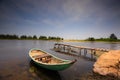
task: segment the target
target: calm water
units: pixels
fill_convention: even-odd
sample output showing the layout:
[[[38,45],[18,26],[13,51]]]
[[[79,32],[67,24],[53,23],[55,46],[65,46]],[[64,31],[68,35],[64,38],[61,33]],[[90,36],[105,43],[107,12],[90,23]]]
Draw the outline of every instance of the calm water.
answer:
[[[94,62],[86,60],[85,59],[71,56],[58,53],[51,50],[56,42],[50,41],[46,41],[28,40],[0,40],[0,65],[1,63],[0,70],[0,80],[79,80],[80,76],[83,74],[88,73],[86,72],[91,71],[93,66]],[[28,55],[28,53],[31,48],[39,48],[44,50],[56,56],[66,59],[71,59],[69,60],[76,59],[77,59],[77,61],[74,65],[67,69],[63,71],[50,71],[39,67],[34,64],[31,60]],[[96,42],[63,42],[67,44],[78,45],[97,48],[115,49],[120,49],[120,43],[114,43]]]

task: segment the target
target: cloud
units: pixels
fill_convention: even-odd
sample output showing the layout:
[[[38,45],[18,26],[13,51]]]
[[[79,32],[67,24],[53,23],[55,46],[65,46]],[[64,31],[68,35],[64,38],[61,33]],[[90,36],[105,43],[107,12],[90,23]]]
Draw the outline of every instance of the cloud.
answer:
[[[45,25],[46,24],[53,27],[60,28],[65,27],[64,23],[58,20],[55,20],[45,19],[42,21]]]
[[[111,20],[118,19],[116,18],[120,16],[120,7],[119,3],[118,3],[113,0],[111,1],[107,0],[103,1],[99,0],[101,1],[97,0],[96,1],[94,0],[66,0],[63,5],[64,14],[67,16],[69,21],[73,22],[80,21],[78,22],[82,21],[86,21],[86,23],[89,19],[94,20],[95,25],[96,24],[100,23],[101,25],[102,23],[106,25]]]
[[[106,0],[16,0],[7,0],[9,1],[4,1],[1,3],[0,4],[0,25],[4,27],[4,26],[9,27],[9,25],[17,27],[21,26],[24,27],[29,26],[33,27],[37,26],[44,26],[44,28],[48,27],[52,29],[55,28],[56,30],[63,29],[67,29],[64,31],[67,31],[69,29],[73,30],[75,32],[74,35],[74,37],[77,33],[78,32],[83,32],[83,30],[85,34],[87,34],[93,31],[98,32],[102,31],[115,32],[115,31],[118,32],[120,28],[120,9],[119,0],[110,0],[112,1]],[[69,34],[72,35],[73,33]],[[93,34],[95,33],[90,33]],[[70,27],[72,28],[69,28]],[[77,29],[74,29],[75,28]]]
[[[95,0],[60,0],[62,1],[57,0],[53,1],[55,0],[47,1],[49,0],[19,0],[21,1],[9,0],[10,4],[6,3],[9,5],[3,5],[1,8],[5,10],[3,12],[7,15],[11,16],[11,15],[15,17],[19,17],[26,18],[26,17],[32,19],[29,17],[33,16],[31,17],[35,19],[38,17],[42,18],[55,19],[56,17],[56,22],[60,21],[60,19],[65,21],[67,22],[72,21],[70,22],[82,21],[87,20],[89,18],[102,21],[102,19],[105,20],[116,17],[118,17],[120,13],[120,6],[113,0],[109,1],[107,0],[103,1]],[[112,3],[114,3],[114,6],[112,6]],[[2,12],[1,14],[3,14]]]

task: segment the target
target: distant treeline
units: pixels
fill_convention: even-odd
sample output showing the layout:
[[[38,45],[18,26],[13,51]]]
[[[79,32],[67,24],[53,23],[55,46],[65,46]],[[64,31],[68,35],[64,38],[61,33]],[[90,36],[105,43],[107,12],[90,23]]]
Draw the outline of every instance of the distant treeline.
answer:
[[[103,38],[95,39],[94,37],[90,37],[87,39],[85,40],[88,41],[120,41],[120,39],[118,39],[116,35],[113,33],[107,38]]]
[[[41,36],[37,37],[36,35],[32,36],[23,35],[21,36],[16,35],[4,34],[0,34],[0,39],[16,39],[20,40],[18,39],[23,40],[63,40],[63,38],[59,37],[55,37],[51,36],[47,37],[48,36]]]

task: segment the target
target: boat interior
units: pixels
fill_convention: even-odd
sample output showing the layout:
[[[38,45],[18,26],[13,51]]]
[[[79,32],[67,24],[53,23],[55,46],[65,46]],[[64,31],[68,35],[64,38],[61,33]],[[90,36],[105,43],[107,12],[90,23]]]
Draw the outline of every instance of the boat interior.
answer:
[[[64,61],[63,61],[54,57],[53,56],[39,50],[32,50],[30,54],[34,60],[37,60],[35,61],[45,63],[52,64],[56,64],[66,62]]]

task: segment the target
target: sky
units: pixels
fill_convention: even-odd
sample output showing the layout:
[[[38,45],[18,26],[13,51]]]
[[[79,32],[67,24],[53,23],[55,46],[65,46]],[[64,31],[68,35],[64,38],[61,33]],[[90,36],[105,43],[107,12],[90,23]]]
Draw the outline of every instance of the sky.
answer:
[[[15,34],[20,36],[21,35],[36,35],[39,37],[40,35],[45,36],[57,36],[62,37],[65,39],[85,39],[89,37],[101,38],[102,37],[109,37],[113,32],[119,39],[120,37],[120,0],[0,0],[0,34]]]

